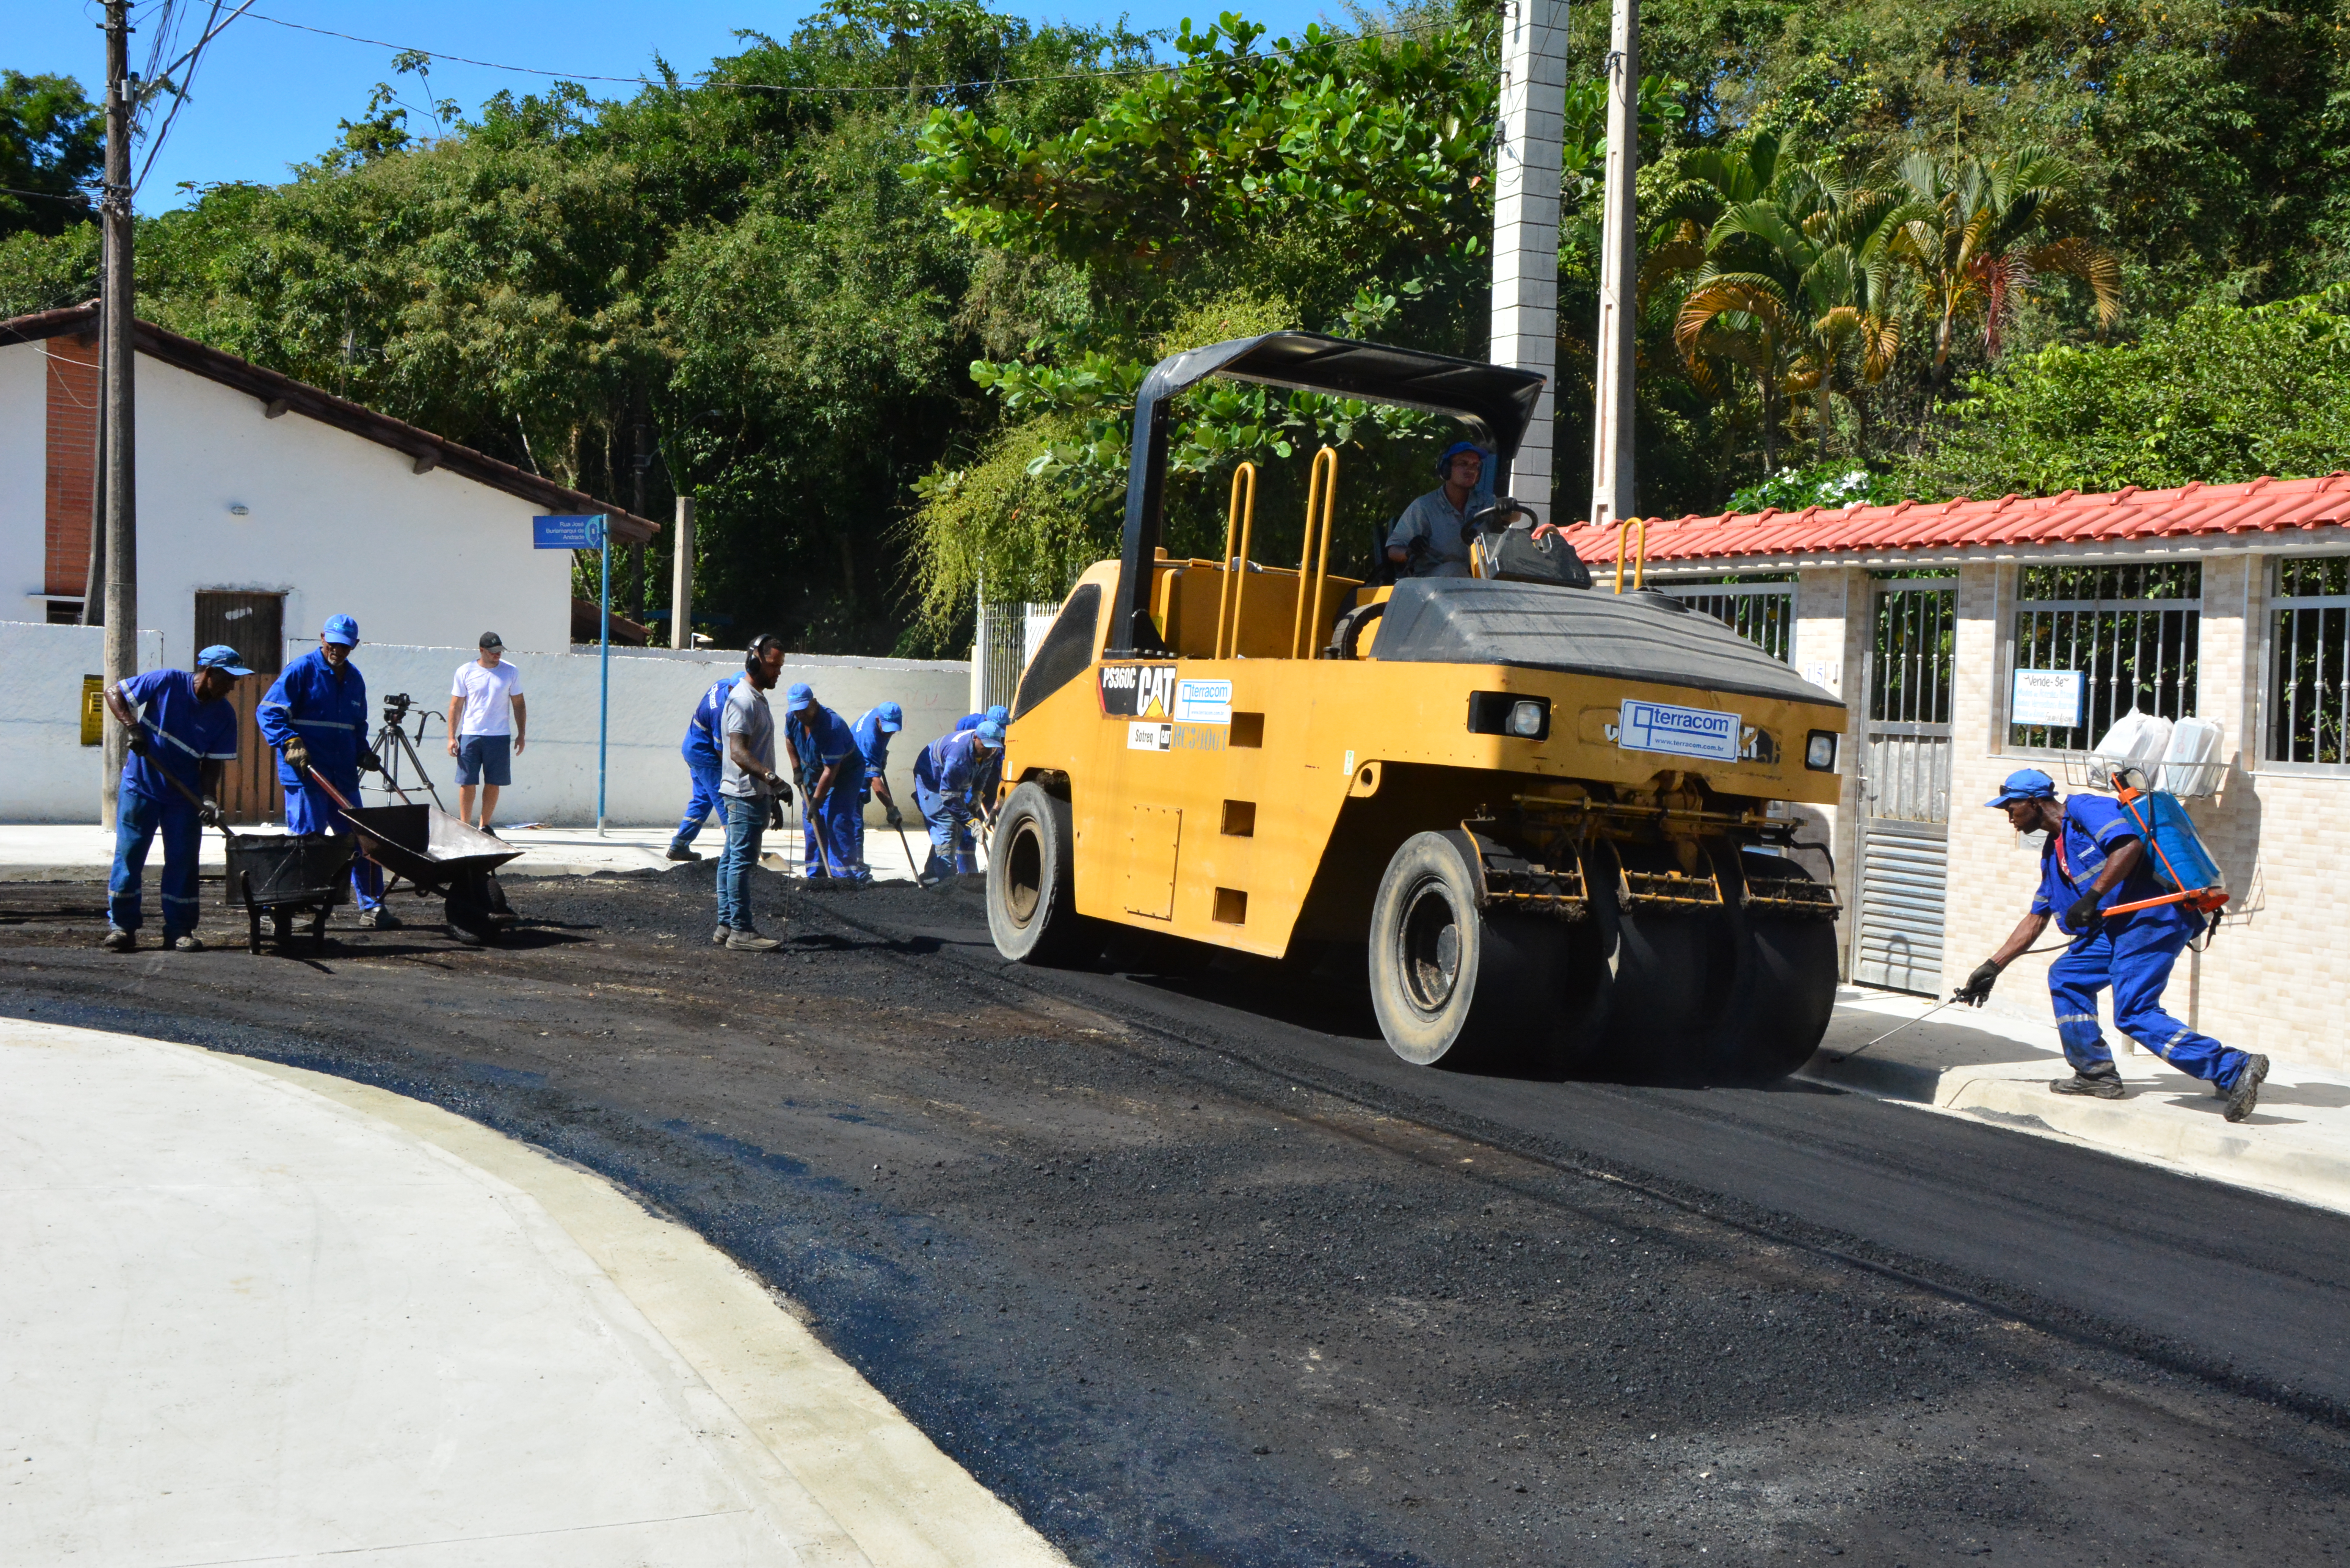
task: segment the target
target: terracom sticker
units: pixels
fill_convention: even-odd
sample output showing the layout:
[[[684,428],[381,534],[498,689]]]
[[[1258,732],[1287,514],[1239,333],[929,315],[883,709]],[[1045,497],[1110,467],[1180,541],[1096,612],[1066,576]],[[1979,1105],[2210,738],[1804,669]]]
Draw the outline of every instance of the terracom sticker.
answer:
[[[1176,688],[1176,665],[1169,664],[1105,664],[1097,667],[1098,695],[1104,717],[1166,720],[1175,717]]]
[[[1229,680],[1186,680],[1178,681],[1173,715],[1178,720],[1201,723],[1227,724],[1231,722],[1232,683]]]
[[[1738,713],[1690,709],[1626,699],[1621,704],[1617,741],[1620,748],[1732,763],[1738,761],[1742,720]]]

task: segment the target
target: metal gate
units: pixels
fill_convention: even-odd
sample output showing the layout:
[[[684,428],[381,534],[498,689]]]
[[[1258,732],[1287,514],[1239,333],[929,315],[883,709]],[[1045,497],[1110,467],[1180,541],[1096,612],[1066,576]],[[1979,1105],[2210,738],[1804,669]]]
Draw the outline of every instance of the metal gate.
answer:
[[[975,705],[981,711],[996,704],[1010,705],[1027,663],[1062,607],[1057,602],[1003,602],[981,599],[978,604],[974,656],[978,662],[974,681]]]
[[[1866,668],[1867,709],[1860,760],[1860,885],[1850,970],[1856,982],[1928,994],[1940,990],[1947,877],[1956,588],[1930,580],[1898,580],[1882,585],[1874,600],[1874,626]]]

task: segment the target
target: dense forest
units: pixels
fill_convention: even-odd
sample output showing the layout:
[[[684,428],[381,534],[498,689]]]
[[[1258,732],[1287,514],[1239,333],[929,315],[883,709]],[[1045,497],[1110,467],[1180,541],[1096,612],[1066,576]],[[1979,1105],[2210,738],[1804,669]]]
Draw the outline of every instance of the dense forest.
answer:
[[[1252,331],[1294,326],[1482,357],[1498,46],[1492,0],[1420,0],[1279,40],[1232,13],[1170,36],[1024,22],[964,0],[834,0],[785,39],[744,32],[741,52],[607,102],[569,83],[463,109],[433,95],[429,57],[405,55],[337,141],[281,184],[213,186],[139,227],[140,315],[658,517],[680,491],[698,498],[704,602],[722,641],[771,625],[814,650],[951,651],[967,639],[973,597],[1052,597],[1115,537],[1131,390],[1161,353]],[[2183,483],[2350,467],[2350,47],[2342,5],[2266,7],[2199,0],[2095,7],[2030,0],[1650,0],[1644,10],[1638,506],[1650,513]],[[1315,446],[1341,449],[1343,546],[1367,556],[1373,529],[1423,484],[1440,433],[1394,411],[1229,386],[1195,391],[1179,411],[1174,543],[1211,552],[1233,464],[1263,463],[1272,552],[1295,547],[1298,487]],[[95,292],[95,232],[68,199],[93,177],[97,124],[77,83],[0,72],[0,316],[80,300]],[[1558,450],[1563,514],[1586,489],[1606,7],[1574,7],[1562,237]]]

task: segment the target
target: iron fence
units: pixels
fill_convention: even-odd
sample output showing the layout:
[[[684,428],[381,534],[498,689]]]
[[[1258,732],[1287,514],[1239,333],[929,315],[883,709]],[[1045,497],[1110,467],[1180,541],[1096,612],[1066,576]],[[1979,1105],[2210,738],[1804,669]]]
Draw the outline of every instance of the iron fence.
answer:
[[[2174,720],[2195,713],[2201,587],[2199,562],[2106,566],[2025,566],[2020,573],[2012,669],[2075,670],[2085,676],[2085,722],[2074,726],[2011,723],[2010,745],[2029,750],[2086,752],[2117,719],[2133,710]]]
[[[2272,671],[2267,761],[2338,765],[2350,762],[2350,556],[2280,558],[2272,583]]]
[[[1863,777],[1868,813],[1873,817],[1926,823],[1947,822],[1951,769],[1950,731],[1956,637],[1956,589],[1929,580],[1907,579],[1883,585],[1876,595],[1874,629],[1868,668],[1868,704]]]
[[[989,601],[983,598],[978,602],[974,657],[978,660],[977,705],[981,711],[993,705],[1010,706],[1027,662],[1061,607],[1057,602]]]
[[[1794,585],[1783,581],[1728,579],[1718,583],[1669,587],[1666,590],[1693,609],[1715,618],[1783,662],[1791,662],[1794,616]]]

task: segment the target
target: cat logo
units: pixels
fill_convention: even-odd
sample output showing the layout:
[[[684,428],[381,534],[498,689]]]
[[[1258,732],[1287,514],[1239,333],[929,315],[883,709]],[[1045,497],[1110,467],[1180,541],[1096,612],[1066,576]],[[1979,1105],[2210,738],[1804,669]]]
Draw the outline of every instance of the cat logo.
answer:
[[[1098,691],[1101,711],[1105,717],[1166,720],[1173,716],[1177,667],[1171,663],[1156,664],[1107,664],[1097,667]]]

